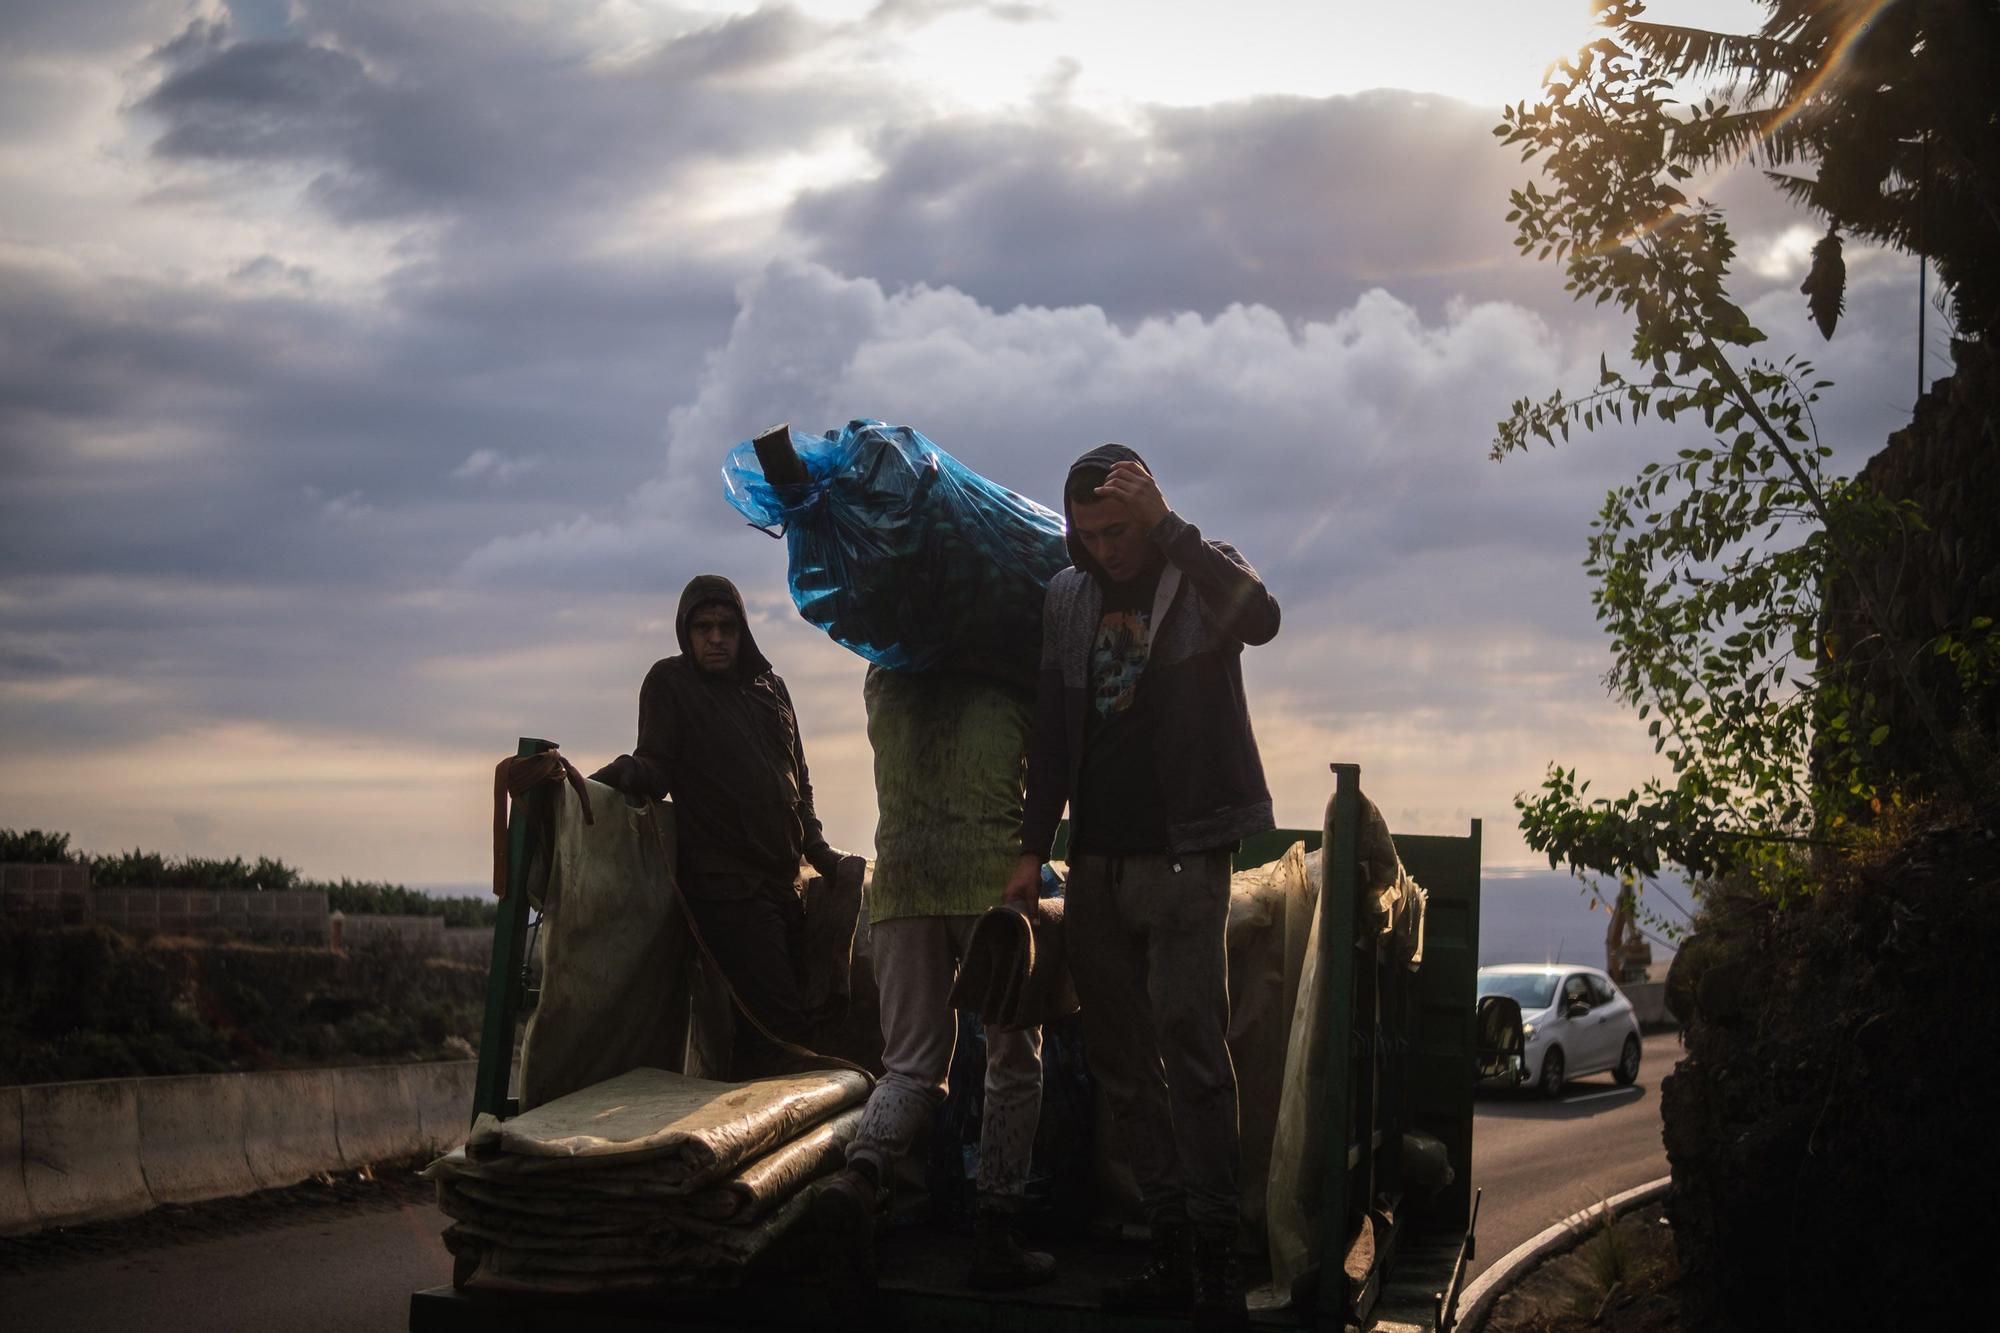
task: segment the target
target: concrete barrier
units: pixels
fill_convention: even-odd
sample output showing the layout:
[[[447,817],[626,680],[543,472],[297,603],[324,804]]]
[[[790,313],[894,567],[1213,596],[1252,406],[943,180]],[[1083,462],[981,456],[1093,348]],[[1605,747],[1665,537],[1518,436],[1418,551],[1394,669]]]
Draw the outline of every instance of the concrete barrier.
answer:
[[[1623,983],[1620,988],[1632,1004],[1637,1021],[1645,1028],[1674,1026],[1679,1022],[1667,1007],[1664,982]]]
[[[245,1078],[195,1075],[137,1080],[139,1161],[153,1203],[184,1203],[253,1192],[261,1186],[249,1166],[245,1151]]]
[[[334,1069],[335,1127],[342,1162],[349,1167],[359,1167],[417,1150],[421,1127],[419,1113],[410,1099],[400,1066],[380,1066]]]
[[[24,1178],[29,1203],[42,1225],[65,1224],[138,1213],[153,1205],[140,1164],[137,1080],[105,1080],[21,1087]]]
[[[469,1129],[476,1071],[476,1061],[407,1065],[403,1069],[406,1092],[419,1113],[420,1137],[425,1147],[452,1148],[462,1142]]]
[[[35,1229],[37,1222],[27,1194],[23,1153],[22,1106],[21,1087],[0,1087],[0,1236],[13,1235]]]
[[[334,1074],[332,1070],[269,1071],[241,1077],[244,1094],[244,1154],[249,1167],[261,1188],[278,1188],[295,1184],[321,1172],[343,1165],[336,1131]]]
[[[225,1074],[0,1087],[0,1235],[17,1235],[40,1228],[134,1215],[161,1203],[186,1203],[290,1185],[323,1171],[351,1168],[461,1143],[467,1131],[477,1062]]]

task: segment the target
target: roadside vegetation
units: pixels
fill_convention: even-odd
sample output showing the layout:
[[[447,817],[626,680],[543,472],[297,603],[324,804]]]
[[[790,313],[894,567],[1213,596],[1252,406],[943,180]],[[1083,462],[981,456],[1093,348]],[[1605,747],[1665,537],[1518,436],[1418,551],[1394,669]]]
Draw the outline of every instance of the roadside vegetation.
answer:
[[[1666,875],[1695,883],[1698,907],[1668,985],[1689,1052],[1661,1089],[1682,1319],[1688,1328],[1907,1326],[1948,1318],[1982,1255],[1936,1204],[1939,1180],[1993,1181],[1986,1124],[1999,1080],[1989,1062],[1939,1061],[1913,1033],[1979,1033],[2000,1017],[2000,993],[1978,982],[2000,946],[2000,844],[1996,844],[2000,720],[2000,354],[2000,10],[1983,0],[1888,6],[1851,0],[1767,0],[1757,33],[1721,34],[1649,22],[1638,0],[1599,4],[1604,36],[1552,72],[1540,102],[1510,107],[1494,133],[1541,170],[1510,199],[1522,251],[1561,263],[1570,293],[1625,313],[1630,344],[1600,358],[1596,383],[1520,399],[1497,428],[1493,457],[1651,419],[1668,424],[1672,448],[1606,497],[1585,548],[1597,616],[1612,640],[1607,686],[1650,731],[1665,773],[1625,793],[1603,793],[1560,760],[1517,804],[1528,843],[1587,881],[1606,876],[1645,909],[1647,887]],[[1910,421],[1854,476],[1832,470],[1842,423],[1823,416],[1828,383],[1805,358],[1759,355],[1766,336],[1729,294],[1734,239],[1701,185],[1739,166],[1760,170],[1826,229],[1801,289],[1798,317],[1837,337],[1845,304],[1844,235],[1917,255],[1936,308],[1912,305],[1951,332],[1951,365],[1932,365]],[[1856,1285],[1861,1272],[1896,1272],[1897,1282]]]
[[[439,898],[395,883],[341,879],[337,881],[314,880],[280,860],[260,856],[251,862],[241,858],[168,857],[144,850],[94,855],[71,849],[68,833],[0,828],[0,863],[73,864],[88,866],[95,887],[286,891],[315,891],[327,893],[329,910],[346,913],[428,915],[443,917],[446,926],[494,925],[498,906],[486,898]]]
[[[393,937],[373,938],[339,953],[328,949],[172,936],[130,937],[100,925],[37,927],[9,923],[0,927],[0,1084],[463,1058],[473,1054],[480,1030],[487,970],[475,962],[426,954]]]
[[[1611,1333],[1671,1333],[1681,1327],[1673,1291],[1678,1275],[1670,1232],[1658,1206],[1634,1210],[1610,1222],[1596,1216],[1580,1230],[1575,1247],[1538,1265],[1520,1284],[1497,1299],[1483,1326],[1490,1333],[1582,1333],[1586,1330],[1607,1330]]]
[[[474,1055],[483,1012],[487,968],[481,963],[431,953],[392,935],[351,936],[344,950],[223,937],[172,935],[131,936],[101,924],[53,925],[0,916],[0,1084],[462,1058]],[[447,925],[489,925],[496,915],[489,901],[437,899],[394,883],[312,881],[282,861],[167,857],[139,850],[91,857],[71,849],[66,833],[0,830],[0,862],[87,864],[94,886],[327,892],[330,911],[443,916]]]

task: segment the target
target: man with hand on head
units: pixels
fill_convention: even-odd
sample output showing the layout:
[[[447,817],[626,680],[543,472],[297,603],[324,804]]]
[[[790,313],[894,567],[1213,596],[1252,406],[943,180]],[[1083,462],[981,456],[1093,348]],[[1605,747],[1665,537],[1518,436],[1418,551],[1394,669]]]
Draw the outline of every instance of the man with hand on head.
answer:
[[[802,856],[822,876],[859,873],[861,862],[829,847],[816,814],[796,717],[787,687],[755,644],[737,588],[720,575],[704,574],[689,581],[681,596],[675,627],[681,653],[655,663],[641,689],[635,749],[590,776],[638,800],[674,799],[678,836],[677,882],[691,915],[740,1002],[729,1078],[740,1081],[790,1069],[794,1059],[778,1042],[800,1043],[807,1023],[797,970],[804,913],[797,882]]]
[[[1248,713],[1239,659],[1244,645],[1266,643],[1279,631],[1279,607],[1246,560],[1172,511],[1138,453],[1111,443],[1086,453],[1071,468],[1063,491],[1073,565],[1054,576],[1045,602],[1043,651],[1019,855],[1004,896],[1032,905],[1065,803],[1071,811],[1067,944],[1092,1067],[1122,1134],[1152,1232],[1152,1259],[1140,1272],[1103,1292],[1106,1309],[1194,1312],[1200,1328],[1240,1328],[1247,1318],[1233,1247],[1239,1220],[1236,1082],[1226,1040],[1229,1015],[1225,939],[1232,855],[1241,839],[1274,828],[1272,807]]]

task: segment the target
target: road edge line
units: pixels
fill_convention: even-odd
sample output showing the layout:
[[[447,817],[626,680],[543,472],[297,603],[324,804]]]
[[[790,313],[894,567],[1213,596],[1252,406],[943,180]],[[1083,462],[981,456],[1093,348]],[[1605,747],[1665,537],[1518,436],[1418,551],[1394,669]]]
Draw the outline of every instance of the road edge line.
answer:
[[[1514,1248],[1481,1274],[1460,1295],[1457,1329],[1462,1333],[1479,1333],[1492,1305],[1502,1293],[1516,1284],[1528,1270],[1550,1257],[1583,1242],[1591,1222],[1608,1214],[1613,1219],[1665,1196],[1671,1184],[1670,1174],[1622,1192],[1599,1204],[1573,1213]]]

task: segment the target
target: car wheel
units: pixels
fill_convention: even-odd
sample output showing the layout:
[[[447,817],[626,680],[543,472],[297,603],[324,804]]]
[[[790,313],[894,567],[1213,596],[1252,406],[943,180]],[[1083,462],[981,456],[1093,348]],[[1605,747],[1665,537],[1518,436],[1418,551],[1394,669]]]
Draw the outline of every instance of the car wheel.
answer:
[[[1636,1081],[1641,1061],[1641,1045],[1637,1036],[1628,1036],[1625,1041],[1620,1060],[1613,1072],[1615,1082],[1621,1086],[1630,1086]]]
[[[1565,1082],[1565,1064],[1562,1049],[1558,1046],[1553,1046],[1545,1053],[1537,1083],[1537,1091],[1546,1098],[1554,1098],[1559,1095]]]

